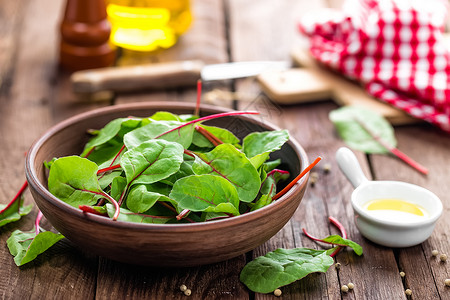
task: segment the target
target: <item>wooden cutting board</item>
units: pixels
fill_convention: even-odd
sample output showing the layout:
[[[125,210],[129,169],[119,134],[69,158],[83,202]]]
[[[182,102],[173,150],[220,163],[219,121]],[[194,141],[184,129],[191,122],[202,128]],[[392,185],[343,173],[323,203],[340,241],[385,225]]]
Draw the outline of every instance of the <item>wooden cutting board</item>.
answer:
[[[314,59],[310,55],[306,49],[298,49],[294,50],[291,54],[296,67],[288,70],[267,72],[263,73],[257,77],[263,91],[274,101],[280,104],[286,105],[327,100],[331,99],[340,105],[358,105],[372,110],[384,116],[392,125],[401,125],[419,122],[421,121],[408,115],[401,110],[380,101],[368,94],[358,82],[352,81],[347,79],[343,76],[328,69],[321,65]]]

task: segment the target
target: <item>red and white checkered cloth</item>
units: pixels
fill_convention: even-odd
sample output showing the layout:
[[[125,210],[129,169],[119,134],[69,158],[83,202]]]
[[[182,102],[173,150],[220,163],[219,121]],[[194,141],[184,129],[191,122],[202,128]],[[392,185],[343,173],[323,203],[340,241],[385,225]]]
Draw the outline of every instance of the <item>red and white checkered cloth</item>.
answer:
[[[375,97],[405,111],[409,114],[438,126],[445,131],[450,132],[450,52],[443,40],[442,36],[449,7],[447,0],[354,0],[346,2],[342,11],[330,10],[308,16],[301,20],[299,28],[302,33],[309,37],[311,54],[322,63],[362,83],[367,91]]]

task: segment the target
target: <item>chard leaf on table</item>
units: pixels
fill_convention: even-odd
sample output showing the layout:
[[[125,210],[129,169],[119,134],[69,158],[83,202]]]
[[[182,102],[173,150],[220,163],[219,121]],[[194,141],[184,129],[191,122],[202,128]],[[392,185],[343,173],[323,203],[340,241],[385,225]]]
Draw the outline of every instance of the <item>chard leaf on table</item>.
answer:
[[[204,175],[192,175],[180,179],[175,183],[169,196],[169,198],[174,199],[178,204],[179,208],[194,211],[198,211],[220,213],[220,212],[227,213],[234,215],[239,215],[238,206],[239,208],[239,198],[235,188],[229,181],[221,177],[214,175],[206,174]]]
[[[195,124],[192,124],[185,126],[173,131],[169,131],[184,124],[183,122],[175,121],[152,121],[151,123],[144,126],[136,129],[124,135],[124,144],[128,149],[132,149],[138,146],[144,142],[151,140],[156,138],[160,140],[164,140],[172,142],[176,142],[182,145],[186,150],[191,145]]]
[[[159,206],[155,206],[143,213],[135,213],[131,211],[124,208],[121,208],[119,216],[117,220],[119,221],[139,223],[164,224],[168,222],[176,217],[175,213],[169,210],[164,207]],[[108,203],[107,202],[106,207],[109,217],[113,216],[115,212],[114,206]]]
[[[40,232],[37,236],[35,230],[27,232],[23,232],[19,230],[15,230],[7,240],[7,245],[11,254],[14,256],[14,261],[18,267],[19,266],[23,265],[35,259],[38,255],[42,253],[52,246],[64,237],[61,233],[55,233],[48,231]]]
[[[261,183],[259,173],[245,155],[245,154],[238,150],[232,144],[220,144],[211,151],[207,153],[197,153],[193,168],[194,172],[199,175],[204,174],[213,174],[222,177],[231,183],[236,189],[240,200],[244,202],[250,202],[254,200],[258,193]]]
[[[255,292],[264,293],[272,292],[279,287],[287,285],[297,280],[301,279],[314,272],[326,272],[334,262],[333,258],[328,255],[325,250],[317,250],[305,248],[296,248],[294,249],[278,249],[263,256],[258,257],[246,265],[241,272],[240,279],[249,289]]]
[[[153,183],[168,177],[178,171],[183,160],[183,154],[184,150],[183,146],[178,143],[161,140],[150,140],[124,153],[121,160],[121,165],[125,172],[128,186],[139,183],[148,184]]]
[[[0,205],[0,227],[1,227],[9,223],[14,222],[20,220],[21,217],[26,215],[31,212],[33,205],[31,204],[26,206],[22,205],[24,204],[24,196],[20,195],[19,199],[13,202],[9,205]]]
[[[348,239],[346,239],[338,235],[331,235],[323,239],[324,242],[331,244],[342,246],[347,246],[352,248],[354,252],[358,255],[362,255],[363,251],[362,247],[358,244]]]
[[[99,184],[97,177],[98,166],[89,160],[78,156],[67,156],[55,160],[50,169],[48,181],[48,187],[50,192],[61,200],[75,207],[82,205],[94,205],[97,201],[99,199],[104,197],[104,193]]]
[[[363,122],[372,131],[394,148],[397,143],[394,133],[394,129],[384,117],[370,110],[355,106],[344,106],[344,107],[331,111],[328,118],[333,122],[339,135],[349,147],[366,153],[379,154],[384,154],[390,152],[378,142],[372,136],[359,122]]]

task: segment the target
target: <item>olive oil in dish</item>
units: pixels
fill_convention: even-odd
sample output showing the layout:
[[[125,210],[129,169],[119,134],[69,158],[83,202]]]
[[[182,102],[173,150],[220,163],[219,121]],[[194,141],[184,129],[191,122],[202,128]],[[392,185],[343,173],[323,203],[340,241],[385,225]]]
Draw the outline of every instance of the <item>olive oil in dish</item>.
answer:
[[[363,208],[371,215],[376,218],[382,221],[391,221],[401,223],[411,223],[426,219],[428,215],[427,211],[419,205],[399,199],[375,199],[366,203]]]

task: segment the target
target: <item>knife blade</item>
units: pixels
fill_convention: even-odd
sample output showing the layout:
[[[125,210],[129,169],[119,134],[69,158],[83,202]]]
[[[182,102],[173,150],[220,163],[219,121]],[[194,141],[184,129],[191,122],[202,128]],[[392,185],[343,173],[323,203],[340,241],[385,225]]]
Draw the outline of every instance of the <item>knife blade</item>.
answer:
[[[267,70],[284,70],[290,67],[290,63],[286,61],[254,61],[236,62],[206,65],[202,61],[194,60],[178,61],[163,63],[158,63],[135,66],[124,66],[85,70],[74,72],[71,76],[71,82],[73,91],[77,93],[92,93],[102,91],[111,91],[115,92],[132,91],[146,89],[160,89],[173,87],[194,86],[200,78],[203,81],[212,81],[242,78],[255,76]]]

